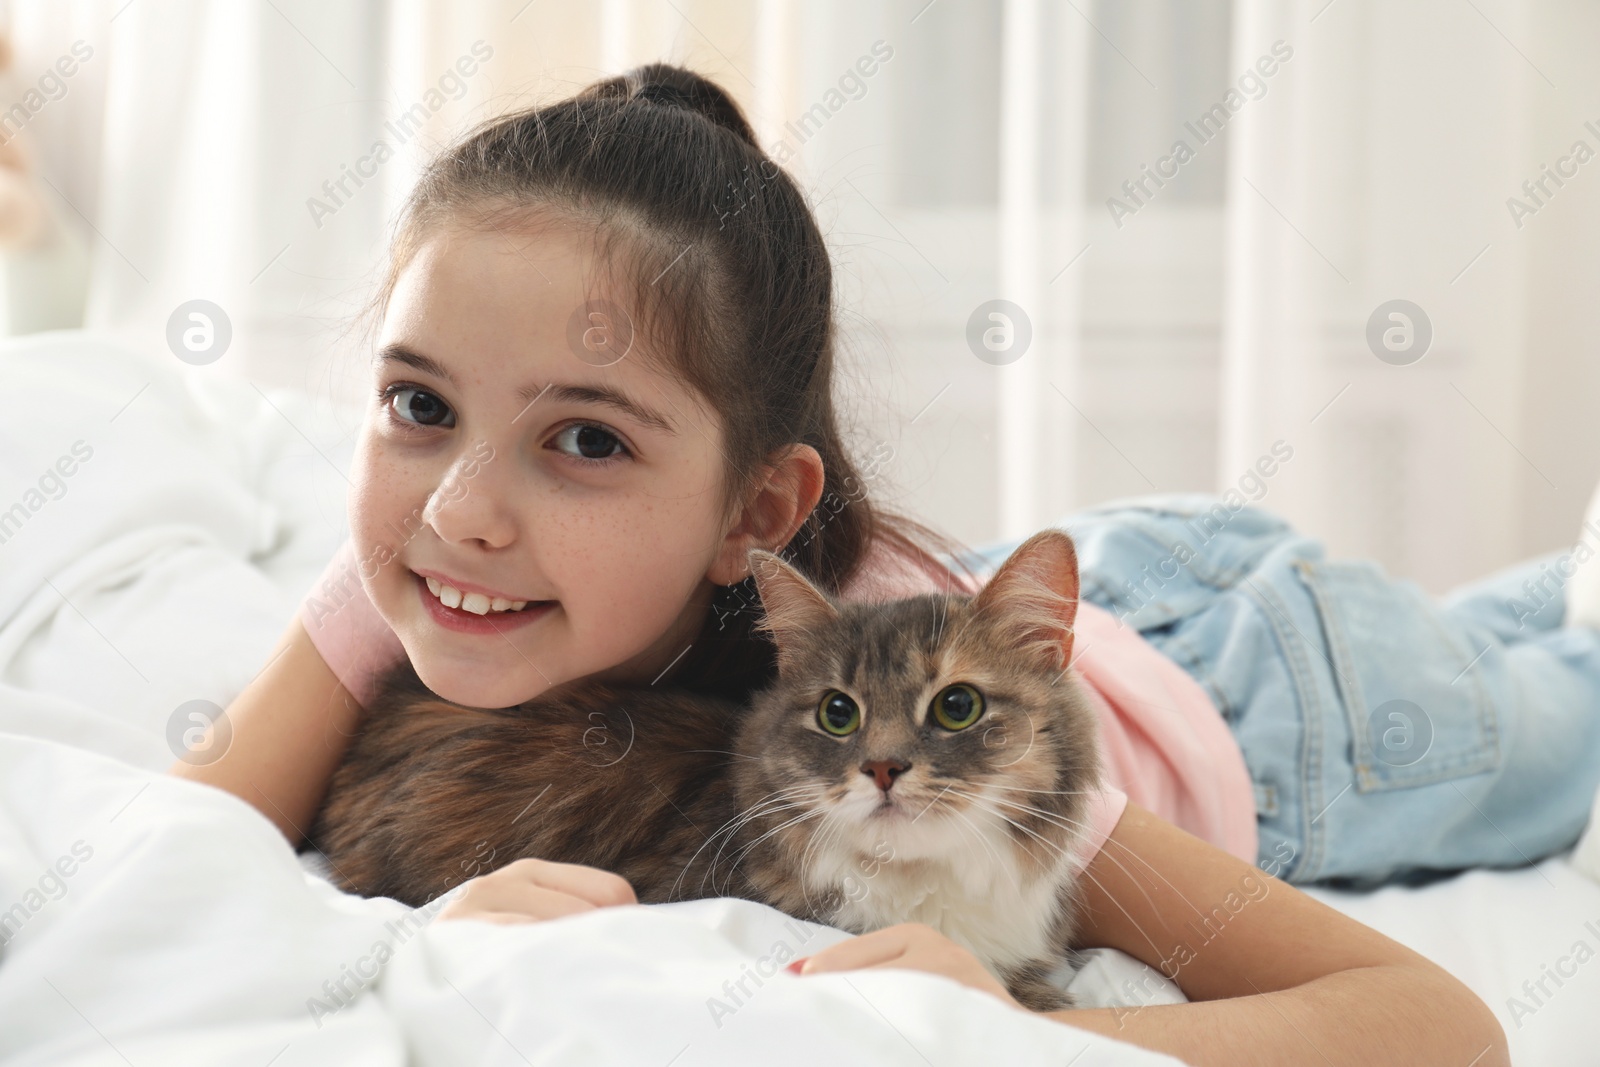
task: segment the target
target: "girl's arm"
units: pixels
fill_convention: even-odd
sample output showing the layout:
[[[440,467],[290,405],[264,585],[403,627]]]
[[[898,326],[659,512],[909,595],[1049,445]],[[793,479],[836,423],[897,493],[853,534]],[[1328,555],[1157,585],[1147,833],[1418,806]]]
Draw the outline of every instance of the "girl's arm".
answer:
[[[1505,1067],[1510,1063],[1505,1034],[1488,1007],[1462,984],[1432,962],[1238,859],[1131,804],[1085,873],[1086,905],[1078,936],[1080,946],[1117,948],[1173,978],[1192,1003],[1050,1012],[1059,1021],[1173,1055],[1192,1065],[1334,1064]],[[804,975],[879,966],[919,969],[953,978],[1019,1006],[971,954],[929,926],[905,923],[831,946],[802,962]]]
[[[194,765],[179,759],[168,769],[171,774],[200,781],[233,793],[259,809],[295,846],[301,842],[321,802],[328,783],[355,730],[362,709],[324,661],[296,615],[275,648],[267,665],[227,708],[224,716],[232,730],[226,753],[206,765]]]
[[[1083,947],[1112,946],[1172,977],[1192,1004],[1052,1012],[1060,1021],[1178,1056],[1191,1064],[1438,1064],[1501,1067],[1510,1063],[1505,1033],[1488,1007],[1465,986],[1431,961],[1229,854],[1130,804],[1106,845],[1086,869],[1086,913],[1079,935]]]

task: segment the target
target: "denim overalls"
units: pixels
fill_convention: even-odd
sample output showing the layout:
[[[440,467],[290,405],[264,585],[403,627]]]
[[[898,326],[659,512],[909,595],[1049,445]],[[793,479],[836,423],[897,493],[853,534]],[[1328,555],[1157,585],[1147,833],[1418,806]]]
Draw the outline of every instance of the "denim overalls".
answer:
[[[1516,565],[1435,600],[1413,583],[1389,578],[1371,561],[1325,559],[1322,546],[1265,510],[1202,494],[1163,494],[1125,499],[1074,513],[1051,525],[1071,533],[1078,549],[1082,598],[1114,614],[1199,681],[1234,733],[1255,786],[1261,865],[1289,881],[1363,885],[1426,879],[1433,872],[1476,866],[1520,866],[1572,845],[1584,828],[1600,779],[1600,629],[1561,627],[1565,599],[1547,578],[1537,597],[1526,587],[1559,552]],[[979,545],[973,565],[991,572],[1022,540]]]

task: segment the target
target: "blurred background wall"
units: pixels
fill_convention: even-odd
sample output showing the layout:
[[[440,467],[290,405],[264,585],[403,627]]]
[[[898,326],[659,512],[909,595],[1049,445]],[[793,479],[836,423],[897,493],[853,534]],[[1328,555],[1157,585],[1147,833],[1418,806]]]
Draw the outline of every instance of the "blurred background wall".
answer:
[[[478,119],[573,92],[597,77],[657,58],[686,63],[720,80],[807,189],[836,254],[846,359],[841,394],[861,451],[892,445],[884,489],[895,502],[968,542],[1024,534],[1073,508],[1153,490],[1237,490],[1327,540],[1334,555],[1366,555],[1436,591],[1527,555],[1573,543],[1600,470],[1600,360],[1595,357],[1600,151],[1600,8],[1571,0],[749,0],[367,0],[14,0],[0,6],[12,51],[0,98],[0,139],[24,157],[47,224],[0,263],[0,328],[11,334],[86,324],[160,350],[172,310],[196,298],[225,308],[235,333],[228,355],[209,369],[356,403],[365,397],[364,354],[348,325],[381,265],[388,220],[426,154]]]

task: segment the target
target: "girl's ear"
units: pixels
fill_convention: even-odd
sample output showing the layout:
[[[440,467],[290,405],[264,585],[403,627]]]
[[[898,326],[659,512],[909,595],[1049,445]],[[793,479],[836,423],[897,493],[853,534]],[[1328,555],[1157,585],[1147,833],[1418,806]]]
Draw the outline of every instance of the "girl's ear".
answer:
[[[1008,638],[1008,643],[1026,655],[1036,657],[1056,670],[1064,670],[1070,662],[1079,589],[1079,574],[1074,546],[1068,534],[1050,527],[1030,537],[1016,549],[972,600],[974,614],[991,619]]]
[[[706,576],[716,585],[735,584],[749,574],[747,554],[751,549],[769,547],[779,549],[788,544],[818,504],[824,487],[824,467],[819,453],[810,445],[796,444],[778,450],[761,471],[762,482],[724,538],[716,560]]]
[[[775,554],[762,549],[752,549],[748,555],[750,572],[754,576],[765,615],[756,628],[770,633],[776,643],[779,673],[783,673],[793,661],[795,651],[808,633],[838,619],[839,613],[827,596],[795,568]]]

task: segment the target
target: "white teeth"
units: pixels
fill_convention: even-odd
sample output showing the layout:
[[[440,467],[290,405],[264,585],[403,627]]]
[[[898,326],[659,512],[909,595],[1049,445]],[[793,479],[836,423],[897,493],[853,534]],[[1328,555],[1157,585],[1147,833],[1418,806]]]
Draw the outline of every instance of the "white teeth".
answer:
[[[529,602],[525,600],[512,601],[501,597],[492,598],[480,593],[466,593],[431,576],[424,578],[431,593],[447,606],[482,615],[492,612],[515,611],[523,609]]]

